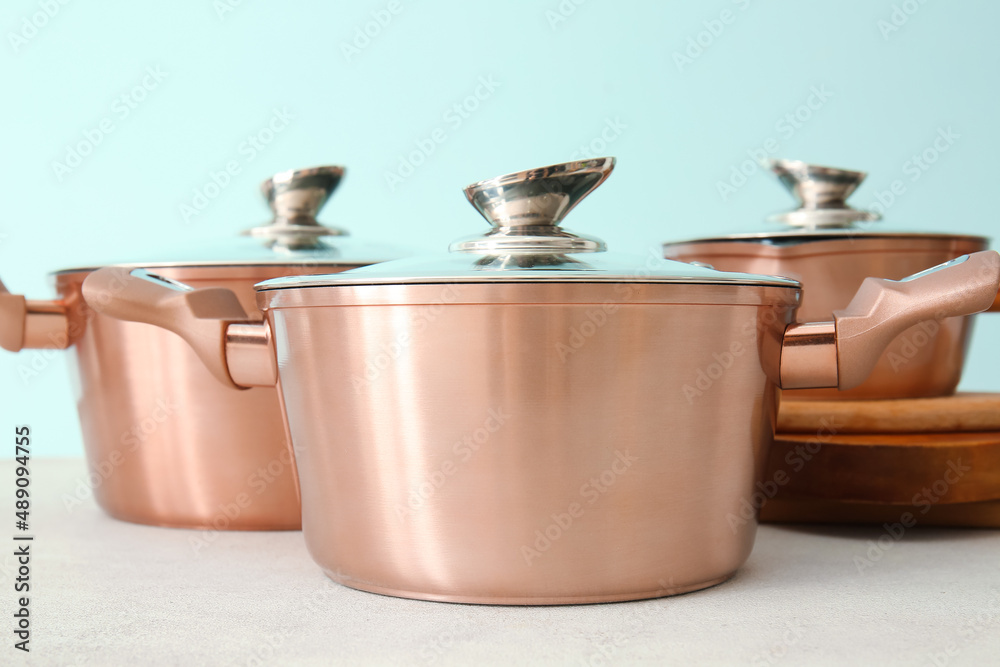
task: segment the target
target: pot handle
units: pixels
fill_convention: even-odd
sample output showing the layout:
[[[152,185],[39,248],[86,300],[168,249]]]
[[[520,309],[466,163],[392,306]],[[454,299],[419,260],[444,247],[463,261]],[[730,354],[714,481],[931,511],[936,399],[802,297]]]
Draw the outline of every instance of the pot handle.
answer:
[[[65,305],[57,301],[28,301],[24,296],[10,293],[4,284],[0,281],[0,347],[11,352],[17,352],[25,348],[43,348],[64,349],[69,347],[69,319]]]
[[[785,330],[780,366],[781,386],[786,389],[834,387],[845,390],[857,387],[865,381],[889,344],[909,328],[922,322],[972,314],[986,310],[994,304],[1000,284],[1000,255],[995,251],[985,251],[966,255],[898,281],[870,277],[866,279],[848,306],[833,313],[835,322],[792,325]]]
[[[27,311],[26,300],[24,296],[11,294],[4,284],[0,281],[0,347],[11,352],[18,352],[24,348],[24,331],[27,320]]]
[[[249,319],[234,293],[226,288],[194,289],[182,283],[159,276],[144,269],[132,269],[121,267],[104,267],[89,275],[83,283],[83,297],[93,310],[116,319],[150,324],[176,333],[187,342],[214,376],[228,386],[240,388],[231,378],[226,359],[226,332],[230,322],[244,322]]]

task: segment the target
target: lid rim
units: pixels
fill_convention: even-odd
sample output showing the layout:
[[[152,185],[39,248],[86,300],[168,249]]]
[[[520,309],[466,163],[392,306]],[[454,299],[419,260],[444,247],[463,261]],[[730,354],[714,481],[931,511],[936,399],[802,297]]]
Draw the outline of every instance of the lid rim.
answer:
[[[796,308],[801,304],[803,292],[800,288],[753,285],[689,284],[656,285],[647,283],[633,285],[623,291],[618,283],[589,284],[579,283],[540,284],[536,283],[511,283],[502,289],[497,289],[495,283],[465,284],[433,284],[346,286],[335,290],[309,288],[256,291],[256,304],[261,311],[290,311],[315,308],[355,308],[473,306],[504,310],[528,306],[545,308],[630,306],[635,307],[736,306]]]
[[[74,273],[92,272],[108,266],[123,267],[133,267],[155,269],[225,269],[264,268],[282,266],[300,268],[304,266],[331,267],[349,266],[353,268],[360,268],[385,261],[392,261],[387,260],[357,261],[321,261],[313,263],[305,262],[271,261],[235,262],[220,261],[216,262],[120,262],[87,266],[73,267],[49,271],[48,275],[62,275]]]

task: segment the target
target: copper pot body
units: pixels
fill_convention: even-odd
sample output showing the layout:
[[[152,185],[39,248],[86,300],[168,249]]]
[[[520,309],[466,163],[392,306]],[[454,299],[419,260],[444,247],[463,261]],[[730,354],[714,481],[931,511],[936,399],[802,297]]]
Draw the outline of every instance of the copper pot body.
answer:
[[[898,280],[962,255],[987,249],[987,240],[975,237],[944,237],[904,235],[882,237],[861,235],[845,237],[783,245],[773,245],[754,240],[726,240],[664,244],[664,256],[670,259],[708,263],[720,270],[790,277],[802,283],[805,290],[797,316],[800,322],[831,320],[833,312],[845,308],[867,276]],[[908,330],[893,341],[883,354],[867,381],[852,390],[820,389],[788,390],[785,399],[834,399],[922,398],[951,395],[959,384],[972,325],[972,317],[953,317],[923,323]]]
[[[728,579],[749,556],[757,527],[752,500],[774,433],[779,350],[784,329],[793,317],[799,289],[750,286],[577,284],[397,285],[280,290],[259,295],[275,338],[279,380],[297,461],[303,501],[303,528],[309,551],[329,577],[349,587],[396,596],[452,602],[503,604],[589,603],[657,597],[703,588]]]
[[[278,390],[266,386],[236,391],[220,384],[186,343],[175,334],[151,325],[116,320],[87,308],[79,294],[88,271],[56,274],[57,290],[68,313],[74,385],[91,485],[97,503],[112,517],[136,523],[162,526],[227,530],[296,530],[302,525],[294,459],[288,442]],[[253,284],[265,279],[311,271],[316,267],[274,266],[179,267],[157,268],[159,274],[197,287],[224,287],[233,291],[251,317],[262,318],[255,304]]]

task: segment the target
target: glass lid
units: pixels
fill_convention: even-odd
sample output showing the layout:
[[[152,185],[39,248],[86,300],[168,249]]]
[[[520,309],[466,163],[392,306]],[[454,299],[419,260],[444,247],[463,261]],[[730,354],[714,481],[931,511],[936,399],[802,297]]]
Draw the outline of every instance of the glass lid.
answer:
[[[810,164],[796,160],[766,160],[765,164],[796,200],[797,206],[790,210],[769,216],[767,220],[785,225],[784,229],[769,232],[738,234],[665,243],[666,247],[696,243],[744,241],[775,245],[785,245],[845,238],[895,238],[949,240],[969,240],[986,244],[988,240],[979,236],[937,233],[903,232],[872,230],[870,224],[880,221],[882,217],[878,211],[858,209],[849,205],[847,201],[868,175],[864,172]]]
[[[665,282],[695,284],[724,284],[798,287],[799,283],[783,278],[721,272],[706,267],[663,259],[652,253],[645,257],[607,251],[605,242],[594,237],[577,234],[561,227],[560,223],[576,205],[608,178],[616,161],[610,157],[561,164],[504,175],[468,186],[464,191],[468,200],[492,226],[487,232],[460,239],[450,245],[450,253],[397,260],[331,275],[285,277],[262,282],[256,286],[258,290],[351,285],[508,282]]]
[[[163,251],[152,257],[146,256],[127,257],[116,263],[141,265],[150,268],[207,266],[317,265],[321,267],[361,266],[406,256],[412,253],[394,246],[354,240],[345,229],[322,225],[316,217],[343,178],[346,170],[340,166],[321,166],[278,173],[261,184],[261,190],[274,216],[270,222],[246,230],[239,235],[200,242],[190,242],[176,249]],[[60,271],[66,273],[99,268],[100,264]]]

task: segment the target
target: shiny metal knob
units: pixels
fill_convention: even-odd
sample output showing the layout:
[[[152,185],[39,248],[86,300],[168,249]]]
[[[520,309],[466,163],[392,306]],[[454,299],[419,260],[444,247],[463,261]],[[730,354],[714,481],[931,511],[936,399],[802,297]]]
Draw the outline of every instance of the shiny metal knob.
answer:
[[[320,236],[347,235],[345,230],[321,225],[317,220],[318,214],[345,175],[345,168],[340,166],[321,166],[312,168],[280,172],[261,183],[261,190],[274,214],[273,220],[269,224],[253,228],[244,233],[263,238],[269,245],[292,249],[307,249],[321,246]]]
[[[767,165],[799,203],[799,208],[772,216],[767,219],[801,227],[849,227],[854,222],[879,220],[881,216],[876,213],[853,208],[847,204],[847,199],[860,185],[867,176],[865,172],[847,170],[811,164],[793,160],[769,160]]]
[[[488,233],[460,240],[451,245],[451,251],[505,254],[516,253],[555,253],[598,252],[606,249],[604,242],[598,239],[575,234],[562,229],[559,224],[576,205],[608,178],[615,165],[615,158],[608,157],[560,164],[508,174],[473,184],[463,189],[467,199],[493,227]]]

